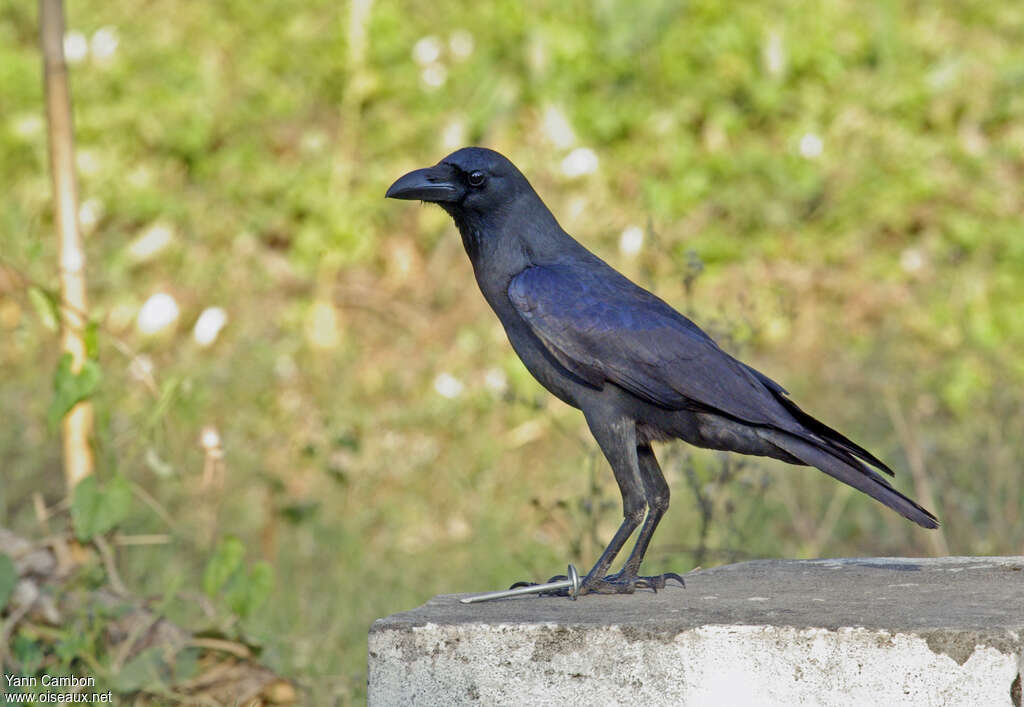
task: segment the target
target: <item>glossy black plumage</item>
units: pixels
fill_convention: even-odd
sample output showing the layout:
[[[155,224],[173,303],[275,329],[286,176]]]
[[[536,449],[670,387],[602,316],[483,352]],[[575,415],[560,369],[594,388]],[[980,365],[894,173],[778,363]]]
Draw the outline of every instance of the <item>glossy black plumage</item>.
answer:
[[[406,174],[387,191],[388,197],[436,202],[453,217],[473,266],[478,285],[504,327],[514,349],[537,380],[560,399],[580,409],[613,470],[623,496],[624,520],[614,538],[584,581],[584,591],[628,592],[639,586],[664,587],[665,577],[638,577],[639,567],[653,532],[668,505],[669,492],[650,445],[651,440],[679,438],[698,446],[777,458],[793,464],[811,465],[871,496],[923,527],[936,528],[935,516],[895,489],[872,466],[891,475],[891,470],[874,455],[798,408],[780,385],[726,353],[696,325],[659,298],[628,280],[566,233],[518,169],[497,152],[481,148],[463,148],[432,167]],[[641,521],[642,525],[635,547],[620,573],[606,577],[609,565]]]

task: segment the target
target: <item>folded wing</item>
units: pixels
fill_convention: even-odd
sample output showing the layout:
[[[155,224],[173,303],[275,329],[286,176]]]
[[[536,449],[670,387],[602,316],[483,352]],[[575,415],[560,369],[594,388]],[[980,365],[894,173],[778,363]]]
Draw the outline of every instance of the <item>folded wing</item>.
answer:
[[[511,280],[508,293],[516,309],[562,365],[592,384],[613,383],[650,402],[669,409],[707,407],[748,423],[777,426],[795,431],[800,427],[757,373],[721,350],[716,343],[692,322],[652,294],[640,288],[610,269],[599,273],[571,265],[530,267]]]
[[[854,456],[891,475],[892,471],[874,455],[797,407],[779,384],[724,352],[706,333],[659,298],[641,288],[600,261],[585,264],[573,263],[529,267],[511,280],[508,293],[515,308],[556,359],[571,372],[597,387],[612,383],[649,402],[665,408],[712,411],[746,423],[774,428],[797,436],[818,445],[848,463]]]

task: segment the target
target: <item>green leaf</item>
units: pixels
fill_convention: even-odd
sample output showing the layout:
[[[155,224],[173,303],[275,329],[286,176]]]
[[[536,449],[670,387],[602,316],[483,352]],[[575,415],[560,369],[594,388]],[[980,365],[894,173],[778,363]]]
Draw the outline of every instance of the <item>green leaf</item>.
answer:
[[[94,360],[98,359],[99,332],[99,323],[95,320],[90,320],[86,326],[84,334],[84,340],[87,358]]]
[[[44,327],[49,330],[55,332],[59,329],[59,310],[55,296],[50,292],[38,286],[31,286],[28,291],[29,300],[35,309],[36,313]]]
[[[49,424],[53,429],[75,405],[93,395],[98,388],[102,377],[101,370],[97,361],[93,359],[86,359],[80,371],[76,374],[72,372],[72,357],[70,353],[65,353],[61,358],[54,376],[54,397],[47,414]]]
[[[12,642],[11,653],[16,665],[20,666],[20,672],[25,675],[33,675],[42,665],[45,658],[44,652],[40,644],[19,632]]]
[[[284,519],[293,524],[300,524],[304,522],[311,521],[315,516],[321,505],[319,501],[298,501],[293,503],[283,505],[278,511]]]
[[[0,554],[0,612],[5,607],[17,581],[18,577],[15,567],[11,559],[5,554]]]
[[[229,608],[240,617],[244,618],[250,615],[262,605],[268,598],[273,586],[273,571],[269,563],[261,561],[255,564],[244,579],[240,572],[231,583],[228,588],[226,599]]]
[[[144,688],[154,688],[164,684],[167,671],[167,667],[163,659],[164,647],[159,645],[148,648],[126,663],[117,674],[113,676],[113,686],[115,691],[123,693],[135,692]]]
[[[178,600],[179,593],[185,583],[185,577],[181,574],[175,574],[163,584],[160,598],[152,608],[155,613],[165,615],[169,613],[173,603]]]
[[[185,648],[177,653],[174,660],[173,670],[171,680],[172,684],[177,685],[191,681],[199,672],[199,650],[194,648]]]
[[[94,654],[95,650],[91,636],[86,632],[70,629],[63,633],[54,647],[54,653],[63,669],[69,669],[74,662],[82,657]]]
[[[72,522],[77,539],[87,541],[96,536],[112,530],[126,518],[131,507],[131,488],[124,476],[118,476],[102,487],[95,476],[90,476],[80,482],[74,489],[71,510]]]
[[[179,392],[182,382],[180,379],[170,377],[162,384],[160,396],[156,404],[147,421],[147,426],[151,428],[156,426],[164,417],[167,413]]]
[[[230,578],[238,571],[241,566],[245,551],[244,546],[237,537],[226,537],[218,546],[213,556],[208,562],[203,574],[203,591],[209,596],[213,597],[222,589]]]

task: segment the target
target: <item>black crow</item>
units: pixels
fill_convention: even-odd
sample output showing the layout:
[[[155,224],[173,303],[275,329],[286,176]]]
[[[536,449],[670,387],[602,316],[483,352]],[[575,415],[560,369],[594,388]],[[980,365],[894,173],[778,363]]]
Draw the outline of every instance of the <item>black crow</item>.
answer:
[[[482,293],[502,323],[511,344],[531,374],[557,398],[581,410],[592,433],[611,466],[622,495],[624,521],[582,584],[581,593],[629,593],[638,587],[661,589],[669,577],[683,582],[679,575],[637,576],[653,533],[669,505],[669,489],[652,450],[651,442],[678,438],[700,447],[771,457],[796,465],[810,465],[871,496],[924,528],[938,528],[937,517],[897,490],[871,467],[891,475],[893,471],[871,453],[800,409],[779,384],[724,352],[705,332],[658,297],[630,281],[566,233],[520,171],[504,156],[487,148],[467,147],[453,153],[434,166],[407,173],[387,190],[386,197],[437,203],[454,219]],[[618,574],[607,574],[611,564],[637,526],[640,531],[633,550]]]

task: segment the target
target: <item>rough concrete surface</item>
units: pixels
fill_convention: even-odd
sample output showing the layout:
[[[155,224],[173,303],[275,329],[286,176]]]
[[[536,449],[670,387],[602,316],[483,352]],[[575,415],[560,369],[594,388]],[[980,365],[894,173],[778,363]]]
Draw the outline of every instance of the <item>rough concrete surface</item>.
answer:
[[[375,621],[369,635],[369,701],[371,705],[529,704],[760,705],[1021,705],[1021,673],[1024,668],[1024,557],[956,557],[936,559],[886,558],[754,561],[688,573],[687,587],[617,596],[585,596],[576,601],[553,597],[528,597],[465,605],[457,601],[462,595],[441,595],[419,608]]]

